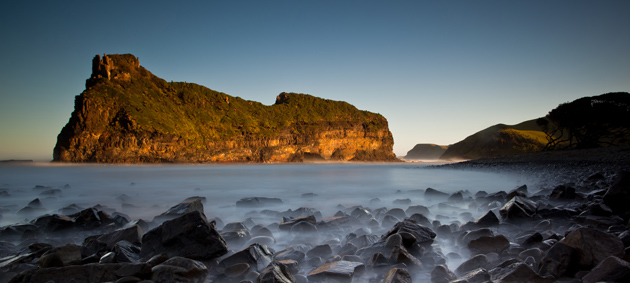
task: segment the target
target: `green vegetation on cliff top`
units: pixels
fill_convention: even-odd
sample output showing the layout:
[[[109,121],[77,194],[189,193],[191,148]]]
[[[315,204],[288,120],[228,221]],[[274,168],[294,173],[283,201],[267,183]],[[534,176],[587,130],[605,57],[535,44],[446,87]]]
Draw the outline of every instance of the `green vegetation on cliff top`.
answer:
[[[367,122],[364,127],[371,131],[388,127],[386,119],[379,114],[359,110],[349,103],[318,98],[310,95],[293,93],[283,93],[278,96],[275,104],[270,106],[232,96],[212,90],[198,84],[181,82],[168,82],[155,76],[138,64],[134,55],[107,55],[115,67],[111,72],[111,78],[92,78],[88,80],[87,89],[82,94],[82,99],[98,105],[118,110],[115,121],[102,121],[103,128],[113,131],[145,132],[174,135],[192,141],[210,142],[228,139],[237,140],[249,137],[271,137],[286,134],[302,134],[333,123],[356,122]]]

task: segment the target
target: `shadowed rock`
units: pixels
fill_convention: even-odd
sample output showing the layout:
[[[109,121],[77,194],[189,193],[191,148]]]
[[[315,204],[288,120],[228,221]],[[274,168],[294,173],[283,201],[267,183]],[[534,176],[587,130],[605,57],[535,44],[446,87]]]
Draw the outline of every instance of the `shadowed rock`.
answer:
[[[219,264],[219,267],[226,268],[235,264],[246,263],[250,265],[255,271],[260,272],[268,266],[272,262],[273,258],[273,253],[266,247],[268,246],[260,245],[255,243],[240,251],[222,260]]]
[[[629,202],[630,204],[630,171],[623,171],[618,173],[616,178],[612,186],[608,190],[604,196],[603,200],[605,204],[613,210],[617,214],[621,214],[626,212],[630,210]]]
[[[208,270],[206,266],[201,262],[186,258],[180,257],[173,257],[158,265],[153,267],[151,270],[153,272],[151,280],[156,283],[184,282],[197,283],[204,283]]]
[[[334,262],[328,263],[321,266],[312,271],[308,274],[308,278],[309,282],[345,282],[350,283],[355,273],[356,272],[360,272],[364,267],[363,263],[344,261],[336,261]]]
[[[590,228],[579,228],[572,231],[568,234],[560,242],[576,250],[578,257],[578,265],[591,268],[598,264],[606,258],[610,256],[623,257],[625,253],[623,244],[619,238],[613,235]]]
[[[178,204],[170,208],[170,209],[154,218],[154,221],[161,222],[175,218],[191,212],[193,211],[197,211],[204,215],[204,208],[201,199],[195,198],[194,199],[185,201]]]
[[[386,275],[382,282],[385,283],[410,283],[412,282],[412,278],[408,271],[406,269],[402,268],[392,268]]]
[[[290,271],[288,266],[280,262],[276,262],[274,261],[265,268],[260,274],[257,279],[257,283],[292,283],[296,282],[296,279]]]
[[[178,256],[187,257],[193,259],[210,259],[218,257],[227,253],[227,247],[224,240],[199,211],[193,211],[177,218],[164,222],[159,226],[145,234],[142,238],[141,258],[148,258],[159,254],[164,253],[170,256]]]
[[[630,263],[619,258],[614,256],[610,256],[602,261],[585,276],[581,279],[584,283],[607,282],[626,282],[630,277]]]

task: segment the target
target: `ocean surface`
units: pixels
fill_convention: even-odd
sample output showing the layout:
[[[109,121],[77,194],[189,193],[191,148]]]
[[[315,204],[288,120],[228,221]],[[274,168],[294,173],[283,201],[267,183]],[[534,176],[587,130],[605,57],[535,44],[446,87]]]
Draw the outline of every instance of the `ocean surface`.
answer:
[[[425,165],[414,163],[376,164],[299,164],[215,165],[79,165],[36,163],[24,165],[0,165],[0,226],[29,221],[28,217],[16,215],[16,211],[21,209],[34,199],[39,198],[46,213],[60,213],[60,209],[71,204],[86,208],[99,204],[127,215],[132,219],[152,220],[155,216],[191,196],[205,197],[204,210],[209,219],[218,217],[225,223],[243,220],[257,210],[237,208],[235,204],[240,199],[246,197],[265,197],[280,198],[284,203],[267,209],[279,211],[308,207],[320,210],[323,217],[330,217],[343,208],[361,205],[375,209],[380,207],[405,209],[413,205],[423,205],[429,207],[434,215],[440,214],[455,221],[461,212],[468,211],[475,217],[481,216],[476,210],[451,204],[452,212],[437,208],[437,202],[424,199],[424,190],[430,188],[449,193],[468,190],[472,195],[481,190],[489,193],[503,190],[508,191],[532,181],[520,176],[508,174],[429,168]],[[396,204],[394,200],[409,199],[409,204]],[[316,197],[304,197],[308,193],[316,194]]]

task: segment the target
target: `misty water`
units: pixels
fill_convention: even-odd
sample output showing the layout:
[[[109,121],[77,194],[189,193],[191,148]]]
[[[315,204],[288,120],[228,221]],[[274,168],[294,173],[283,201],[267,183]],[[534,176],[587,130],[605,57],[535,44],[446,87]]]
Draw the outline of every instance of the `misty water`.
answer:
[[[256,224],[269,225],[283,220],[266,217],[262,210],[270,210],[282,212],[303,207],[313,208],[321,213],[320,219],[356,206],[362,206],[371,210],[399,208],[405,210],[411,206],[422,205],[428,207],[431,213],[427,217],[430,221],[437,220],[442,224],[465,223],[485,214],[487,210],[470,208],[470,202],[452,203],[424,199],[424,189],[431,188],[448,193],[463,191],[465,197],[473,196],[477,191],[495,192],[503,190],[508,191],[531,181],[522,176],[499,173],[430,168],[425,165],[414,163],[376,164],[320,164],[198,165],[77,165],[38,163],[30,165],[0,165],[0,194],[0,210],[2,214],[0,227],[17,223],[26,223],[43,213],[60,214],[63,207],[74,204],[82,208],[93,207],[97,204],[127,215],[131,220],[142,219],[148,221],[189,197],[196,196],[205,197],[204,209],[208,219],[220,218],[223,223],[238,222],[251,218]],[[282,204],[259,208],[244,208],[236,206],[236,202],[245,197],[260,197],[281,198]],[[46,209],[30,218],[15,213],[37,197]],[[276,235],[276,244],[272,248],[279,250],[286,247],[283,243],[284,235]],[[371,234],[380,235],[392,227],[383,227],[379,230],[372,229]],[[53,196],[42,192],[59,189]],[[450,244],[443,242],[442,249],[446,252]],[[461,261],[449,263],[455,268]],[[317,195],[312,197],[304,197],[310,193]],[[328,240],[324,234],[321,242]],[[396,202],[408,199],[408,203]]]
[[[422,190],[432,188],[449,193],[468,191],[473,194],[482,189],[488,193],[504,190],[508,191],[528,181],[519,176],[495,173],[428,168],[424,165],[406,164],[292,164],[270,165],[72,165],[44,164],[0,166],[0,191],[6,191],[9,196],[0,197],[0,206],[4,210],[1,226],[26,220],[11,213],[22,208],[35,198],[39,198],[48,213],[58,213],[62,207],[73,204],[86,208],[99,204],[126,214],[133,219],[141,218],[149,220],[190,196],[206,197],[204,208],[208,218],[220,217],[224,222],[241,221],[251,209],[236,208],[236,202],[243,197],[270,197],[282,199],[283,203],[272,208],[279,211],[304,207],[316,208],[322,212],[323,217],[331,216],[340,209],[340,205],[347,207],[361,205],[374,208],[385,207],[389,209],[396,207],[406,209],[409,205],[394,205],[395,199],[411,199],[410,205],[424,205],[430,208],[438,205],[424,200]],[[36,185],[62,190],[55,195],[39,195],[47,189],[35,189]],[[318,196],[309,198],[302,196],[311,192]],[[446,217],[456,212],[440,211]],[[380,202],[369,201],[377,197]],[[475,217],[477,211],[470,211]]]

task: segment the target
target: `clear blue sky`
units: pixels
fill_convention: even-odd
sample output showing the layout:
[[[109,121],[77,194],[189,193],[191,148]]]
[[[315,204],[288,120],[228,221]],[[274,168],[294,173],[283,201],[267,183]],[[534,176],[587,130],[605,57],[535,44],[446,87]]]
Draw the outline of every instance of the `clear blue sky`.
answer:
[[[221,92],[270,105],[280,92],[301,92],[329,99],[346,101],[361,109],[384,114],[395,139],[394,153],[402,156],[417,143],[452,144],[481,129],[499,123],[512,124],[542,116],[559,104],[583,97],[615,91],[630,91],[630,1],[364,1],[240,1],[6,1],[0,10],[0,159],[23,159],[50,160],[57,135],[70,117],[75,96],[81,93],[91,72],[91,60],[96,54],[131,53],[140,58],[140,64],[156,75],[166,80],[194,82]]]

